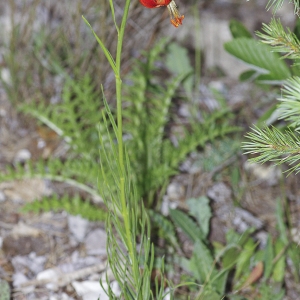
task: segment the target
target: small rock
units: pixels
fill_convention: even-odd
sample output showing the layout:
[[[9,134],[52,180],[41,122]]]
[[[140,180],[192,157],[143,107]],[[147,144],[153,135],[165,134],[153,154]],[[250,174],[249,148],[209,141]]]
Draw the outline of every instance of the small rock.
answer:
[[[19,288],[20,286],[28,281],[28,279],[23,273],[17,272],[18,273],[14,273],[12,277],[13,282],[13,286],[16,288]],[[22,292],[27,293],[33,292],[35,288],[33,287],[35,286],[29,286],[25,288],[22,288]]]
[[[101,229],[97,229],[89,233],[85,241],[86,247],[86,248],[88,255],[101,255],[106,254],[106,245],[107,235],[105,231]]]
[[[262,221],[253,215],[248,211],[237,207],[236,209],[235,207],[235,214],[246,224],[248,228],[251,227],[253,227],[257,229],[261,229],[263,226],[264,225]]]
[[[109,300],[109,297],[108,297],[98,281],[87,281],[81,282],[75,281],[71,283],[77,294],[82,297],[83,300],[91,300],[98,299],[105,300]],[[107,285],[104,281],[104,284],[103,282],[104,288],[108,286]]]
[[[259,249],[265,249],[267,242],[269,234],[265,231],[259,231],[259,232],[255,234],[255,238],[259,241]]]
[[[161,212],[164,216],[168,216],[169,214],[169,210],[171,209],[175,209],[179,206],[178,205],[177,203],[173,201],[169,201],[169,200],[168,196],[164,195],[166,196],[163,196],[163,200],[161,206]]]
[[[209,82],[209,88],[217,91],[223,94],[225,94],[226,90],[226,86],[225,86],[224,82],[223,82],[220,80],[213,80]]]
[[[48,253],[50,249],[49,242],[48,238],[40,231],[23,223],[20,223],[16,226],[15,226],[10,235],[6,236],[3,241],[3,250],[6,255],[10,256],[23,255],[27,255],[32,252],[34,252],[38,255],[42,255]]]
[[[61,295],[50,296],[49,300],[71,300],[75,298],[69,297],[66,293],[62,293]]]
[[[225,204],[227,202],[232,202],[232,197],[230,188],[226,186],[223,182],[219,182],[215,184],[210,188],[209,188],[207,192],[207,196],[213,200],[217,203],[221,204]]]
[[[68,218],[68,226],[70,231],[78,242],[83,242],[86,236],[89,225],[89,222],[85,219],[84,219],[80,216],[75,216],[69,215]]]
[[[299,229],[294,227],[294,228],[291,229],[291,235],[292,239],[295,243],[299,245],[300,243],[300,233]]]
[[[247,160],[244,165],[245,170],[251,172],[255,178],[256,176],[257,180],[260,180],[264,181],[270,186],[274,186],[278,184],[280,177],[281,179],[282,174],[280,170],[277,166],[271,165],[269,166],[261,165],[257,163],[251,163]]]
[[[64,273],[71,273],[77,270],[85,268],[89,266],[92,266],[97,264],[98,262],[99,264],[99,258],[94,256],[90,256],[84,257],[79,256],[78,250],[71,254],[71,262],[67,263],[61,264],[58,266],[60,270]]]
[[[40,235],[41,233],[41,231],[33,227],[29,226],[23,222],[19,222],[13,229],[11,233],[14,237],[25,236],[29,236],[36,237]]]
[[[5,201],[6,199],[6,198],[5,194],[1,191],[0,192],[0,203]]]
[[[51,268],[53,269],[47,269],[39,273],[36,278],[38,280],[50,280],[51,282],[45,285],[47,289],[52,290],[57,290],[58,288],[58,280],[60,276],[60,272],[55,268]]]
[[[22,149],[20,150],[16,153],[16,154],[14,158],[14,162],[17,163],[21,163],[26,161],[30,159],[31,158],[31,154],[29,150],[27,149]]]
[[[3,81],[4,82],[9,85],[11,85],[12,81],[11,78],[11,74],[9,68],[1,68],[0,76]]]
[[[104,289],[105,289],[107,290],[108,286],[106,282],[102,282],[104,290],[98,281],[85,281],[81,282],[75,281],[71,283],[77,294],[82,297],[83,300],[95,300],[93,299],[109,300],[109,298],[107,295]],[[110,287],[115,295],[118,297],[120,294],[120,289],[118,283],[114,281],[111,285]]]
[[[171,182],[167,188],[167,195],[169,200],[172,201],[180,200],[183,196],[184,198],[184,187],[181,185],[175,182]]]
[[[181,104],[181,105],[178,112],[179,116],[187,118],[191,116],[190,109],[189,105],[186,103],[185,103]]]
[[[37,256],[36,253],[32,252],[27,256],[16,256],[11,259],[12,264],[15,270],[19,272],[23,272],[23,273],[28,269],[35,274],[39,273],[40,272],[44,269],[44,265],[46,261],[46,257],[44,256]]]
[[[33,200],[40,199],[45,195],[47,196],[51,195],[52,191],[46,184],[45,180],[37,178],[31,179],[18,180],[7,182],[0,182],[0,190],[4,191],[5,196],[15,202],[32,202]]]

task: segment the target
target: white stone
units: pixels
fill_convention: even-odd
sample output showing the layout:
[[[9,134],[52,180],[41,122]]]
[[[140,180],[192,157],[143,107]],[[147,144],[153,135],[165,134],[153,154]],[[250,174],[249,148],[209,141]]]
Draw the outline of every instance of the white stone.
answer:
[[[109,300],[109,297],[108,297],[98,281],[85,281],[81,282],[75,281],[71,283],[77,294],[82,297],[83,300],[93,300],[98,299],[105,300]],[[104,288],[108,288],[107,283],[103,282],[103,284]]]
[[[57,290],[58,288],[58,280],[60,276],[60,274],[58,270],[53,268],[51,269],[47,269],[39,273],[36,278],[38,280],[48,280],[52,282],[46,284],[46,288],[50,290]]]
[[[184,188],[183,186],[176,182],[171,182],[167,188],[167,195],[170,201],[175,201],[181,199],[184,195]]]
[[[0,192],[0,203],[5,201],[6,199],[6,198],[5,194],[1,191]]]
[[[30,159],[31,158],[31,154],[29,150],[27,149],[22,149],[18,151],[15,156],[14,161],[16,163],[24,162]]]
[[[68,218],[68,226],[70,231],[78,242],[83,242],[86,236],[88,230],[89,224],[88,220],[84,219],[80,216],[73,216],[69,215]]]
[[[215,184],[210,188],[209,188],[207,192],[207,196],[216,202],[220,204],[222,203],[223,204],[227,202],[227,201],[232,202],[232,197],[230,188],[224,183],[223,182],[219,182]]]
[[[16,288],[20,287],[20,286],[28,281],[28,279],[23,273],[17,272],[12,276],[13,282],[13,286]],[[22,291],[25,293],[29,293],[33,291],[34,291],[34,286],[29,286],[25,288],[22,288]]]
[[[107,236],[106,232],[102,229],[97,229],[89,233],[85,241],[86,247],[86,248],[88,255],[101,255],[106,254],[106,244]]]
[[[1,75],[0,73],[1,78],[3,81],[4,82],[9,85],[11,84],[11,76],[10,72],[8,68],[2,68],[1,71]]]
[[[250,172],[259,180],[264,181],[270,186],[274,186],[278,184],[280,177],[281,179],[282,174],[279,167],[272,165],[269,166],[263,165],[256,163],[251,163],[247,160],[244,164],[244,166],[245,170]]]

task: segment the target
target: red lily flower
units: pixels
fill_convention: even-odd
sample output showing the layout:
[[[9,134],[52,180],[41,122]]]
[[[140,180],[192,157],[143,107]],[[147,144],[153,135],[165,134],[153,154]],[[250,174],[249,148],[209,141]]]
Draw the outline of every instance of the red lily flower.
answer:
[[[168,10],[169,10],[170,18],[171,23],[176,27],[178,27],[180,25],[182,25],[182,20],[184,19],[184,15],[180,15],[179,11],[178,11],[176,3],[175,4],[174,0],[139,0],[142,5],[148,8],[155,8],[163,6],[167,6]]]

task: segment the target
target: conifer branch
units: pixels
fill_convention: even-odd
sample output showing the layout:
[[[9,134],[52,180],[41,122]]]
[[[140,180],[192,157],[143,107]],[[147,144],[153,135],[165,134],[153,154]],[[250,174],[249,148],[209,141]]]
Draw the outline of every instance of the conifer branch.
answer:
[[[289,27],[286,32],[279,19],[272,19],[269,25],[263,24],[262,29],[265,33],[257,32],[257,36],[261,38],[262,42],[274,47],[272,49],[274,52],[278,52],[284,54],[284,58],[294,59],[295,60],[299,59],[300,53],[300,43],[296,35],[289,30]]]
[[[268,11],[272,6],[273,8],[274,13],[281,8],[283,4],[286,1],[282,0],[269,0],[268,5],[267,3],[267,7]],[[289,4],[290,3],[292,2],[294,6],[294,11],[297,15],[298,14],[300,6],[298,0],[289,0]]]
[[[278,129],[274,127],[261,129],[255,126],[251,129],[254,130],[245,136],[252,141],[248,142],[244,142],[243,148],[246,150],[245,154],[251,154],[258,155],[255,157],[249,160],[253,162],[264,163],[270,161],[274,162],[276,165],[280,165],[286,162],[290,167],[288,171],[289,173],[296,172],[296,173],[300,172],[300,140],[299,136],[294,133],[290,130],[282,132]]]
[[[296,131],[300,131],[300,77],[295,77],[291,78],[286,82],[282,91],[283,96],[279,99],[281,102],[278,109],[280,115],[279,119],[283,119],[286,121],[290,122],[289,126],[294,127]]]

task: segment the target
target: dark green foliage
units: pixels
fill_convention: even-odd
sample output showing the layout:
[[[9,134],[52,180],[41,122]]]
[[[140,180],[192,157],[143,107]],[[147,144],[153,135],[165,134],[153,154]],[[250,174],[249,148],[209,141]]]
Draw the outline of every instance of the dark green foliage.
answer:
[[[158,236],[163,238],[171,243],[171,245],[175,247],[179,247],[178,242],[176,238],[176,232],[174,224],[166,217],[159,213],[153,210],[148,210],[148,213],[151,220],[152,229],[157,229],[158,231]]]
[[[293,33],[295,34],[298,40],[300,40],[300,19],[298,18],[297,18]]]
[[[252,35],[248,30],[242,23],[237,20],[233,19],[231,19],[229,25],[230,30],[233,38],[238,38],[243,37],[248,38],[252,38]]]

